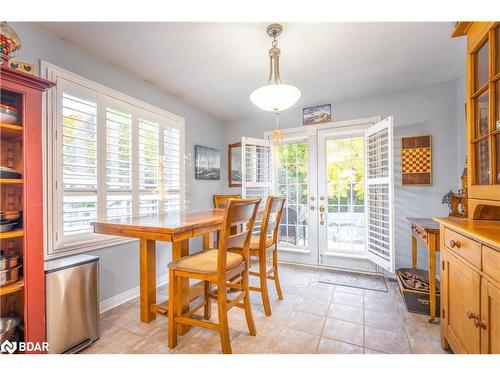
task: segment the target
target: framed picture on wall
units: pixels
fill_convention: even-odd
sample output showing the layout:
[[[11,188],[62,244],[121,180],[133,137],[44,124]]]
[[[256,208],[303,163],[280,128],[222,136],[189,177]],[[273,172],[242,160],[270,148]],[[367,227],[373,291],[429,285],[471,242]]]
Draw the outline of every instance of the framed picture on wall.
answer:
[[[229,187],[242,187],[242,180],[241,157],[242,157],[241,152],[241,142],[237,142],[229,145],[228,148],[228,177]]]
[[[196,145],[195,148],[195,179],[200,180],[220,180],[220,150],[212,148],[206,146]]]
[[[331,122],[332,119],[331,114],[331,104],[324,104],[320,105],[306,108],[303,109],[303,125],[307,125],[318,124],[327,122]]]

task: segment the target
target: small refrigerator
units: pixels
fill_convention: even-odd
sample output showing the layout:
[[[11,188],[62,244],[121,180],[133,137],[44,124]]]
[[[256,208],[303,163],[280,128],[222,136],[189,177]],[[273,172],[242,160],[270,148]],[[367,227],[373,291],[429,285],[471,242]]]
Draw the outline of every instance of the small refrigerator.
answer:
[[[46,302],[46,335],[50,354],[75,353],[88,346],[99,338],[99,256],[77,255],[69,257],[61,258],[45,262]]]

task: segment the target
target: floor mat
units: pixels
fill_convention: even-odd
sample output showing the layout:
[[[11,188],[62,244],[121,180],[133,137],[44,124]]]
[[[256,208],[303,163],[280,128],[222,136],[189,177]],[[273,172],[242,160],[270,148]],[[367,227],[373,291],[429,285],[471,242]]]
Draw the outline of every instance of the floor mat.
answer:
[[[383,292],[388,292],[388,291],[384,276],[362,274],[356,273],[337,271],[323,271],[320,275],[318,282],[322,283],[338,285],[362,289],[365,289]]]

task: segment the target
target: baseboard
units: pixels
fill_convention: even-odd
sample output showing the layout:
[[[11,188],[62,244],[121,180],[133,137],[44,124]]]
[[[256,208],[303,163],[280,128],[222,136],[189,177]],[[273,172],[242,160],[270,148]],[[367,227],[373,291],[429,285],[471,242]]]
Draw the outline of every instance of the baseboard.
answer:
[[[138,297],[140,294],[140,290],[139,286],[114,296],[110,298],[100,302],[100,312],[101,314],[111,309],[127,302]],[[168,274],[163,275],[157,278],[156,283],[157,287],[165,285],[168,283]]]

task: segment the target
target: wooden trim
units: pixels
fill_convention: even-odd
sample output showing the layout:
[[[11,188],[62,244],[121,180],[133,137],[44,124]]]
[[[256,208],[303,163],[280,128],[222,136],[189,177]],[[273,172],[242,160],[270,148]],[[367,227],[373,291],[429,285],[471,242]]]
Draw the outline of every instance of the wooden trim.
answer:
[[[29,74],[10,68],[5,64],[0,65],[1,71],[2,80],[9,81],[23,86],[27,88],[34,89],[40,91],[44,91],[51,87],[55,86],[55,83],[37,76]]]
[[[456,22],[454,31],[452,32],[452,36],[453,38],[462,36],[466,35],[467,31],[472,23],[473,22],[469,22],[460,21]]]

